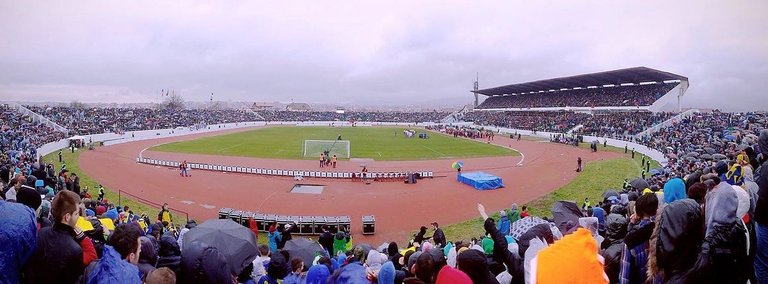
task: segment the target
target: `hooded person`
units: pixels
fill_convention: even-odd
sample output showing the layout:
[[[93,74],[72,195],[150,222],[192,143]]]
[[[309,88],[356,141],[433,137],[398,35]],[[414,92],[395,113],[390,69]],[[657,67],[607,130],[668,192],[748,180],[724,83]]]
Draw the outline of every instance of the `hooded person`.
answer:
[[[520,219],[520,212],[516,203],[513,203],[510,209],[507,213],[507,217],[510,223],[514,223],[516,221]]]
[[[367,278],[366,269],[360,261],[362,259],[367,259],[366,251],[362,246],[358,246],[353,249],[353,256],[348,259],[349,263],[336,270],[329,279],[328,283],[332,284],[337,283],[371,283]]]
[[[695,265],[699,252],[699,247],[704,237],[702,212],[698,203],[692,199],[682,199],[668,204],[663,209],[656,221],[656,225],[651,238],[648,265],[648,276],[666,283],[691,283],[696,273]]]
[[[387,261],[387,262],[383,264],[378,272],[377,281],[377,283],[382,284],[391,284],[395,282],[396,271],[394,265],[391,261]]]
[[[330,276],[330,270],[326,265],[318,264],[310,267],[307,273],[306,280],[306,284],[325,284]]]
[[[504,235],[508,234],[510,230],[511,222],[504,210],[501,210],[500,213],[500,218],[499,218],[497,227],[499,231],[501,231]]]
[[[677,200],[686,199],[686,188],[685,183],[682,179],[678,178],[673,178],[666,182],[664,186],[664,200],[666,204],[668,204]]]
[[[228,267],[226,258],[218,249],[207,244],[195,241],[187,245],[181,256],[180,272],[178,276],[179,283],[202,284],[204,283],[229,284],[233,283],[233,277],[230,272]]]
[[[86,280],[88,284],[103,283],[142,283],[140,273],[137,266],[141,253],[141,243],[140,238],[143,233],[137,224],[128,224],[124,223],[116,226],[114,232],[109,238],[101,259],[93,262],[87,266],[81,279]]]
[[[346,246],[349,241],[349,236],[344,232],[340,230],[335,234],[333,241],[333,252],[332,256],[336,256],[340,253],[344,253],[347,251]]]
[[[403,257],[401,253],[400,253],[396,242],[390,242],[388,245],[387,249],[387,253],[389,257],[388,259],[393,262],[394,265],[396,270],[401,270],[403,266],[399,263],[399,259]]]
[[[460,270],[452,268],[448,266],[444,266],[439,272],[435,283],[438,284],[472,284],[473,282],[471,278],[465,273]],[[392,281],[387,283],[393,283]]]
[[[274,224],[269,227],[268,232],[268,244],[271,252],[273,253],[277,253],[278,247],[278,245],[281,241],[282,235],[278,232],[276,230],[276,225]]]
[[[426,237],[425,235],[427,232],[427,227],[423,226],[421,228],[420,226],[419,232],[415,235],[414,239],[414,243],[419,243],[420,245],[423,241],[428,240],[432,237]]]
[[[748,265],[746,261],[746,230],[737,216],[738,202],[737,194],[731,186],[725,182],[721,181],[707,194],[705,208],[705,234],[704,241],[701,246],[701,252],[696,265],[700,273],[698,281],[702,283],[745,283],[747,278],[744,267]]]
[[[624,245],[623,241],[627,231],[627,222],[626,218],[618,214],[609,214],[606,219],[606,237],[601,246],[601,254],[605,260],[605,272],[611,283],[618,283],[619,273],[621,262],[622,250]]]
[[[181,263],[182,253],[178,244],[172,237],[168,236],[163,236],[159,242],[158,259],[156,268],[166,267],[178,274],[180,273],[180,267]]]
[[[768,283],[768,191],[768,129],[763,129],[759,135],[758,142],[761,158],[759,158],[760,167],[754,171],[754,178],[759,188],[757,194],[757,201],[754,216],[756,235],[756,242],[757,250],[755,256],[755,274],[759,283]]]
[[[34,213],[29,207],[19,204],[0,200],[0,236],[0,272],[0,282],[5,283],[19,283],[20,272],[35,251],[37,244],[37,228]]]
[[[473,283],[499,283],[491,272],[486,258],[484,254],[475,250],[467,250],[457,256],[457,265],[459,270],[465,273],[469,276]]]
[[[141,252],[139,256],[139,261],[137,265],[142,276],[141,280],[145,280],[147,275],[152,271],[156,269],[155,267],[157,263],[158,258],[157,251],[149,237],[143,236],[140,237],[141,245]]]
[[[594,240],[590,231],[583,228],[578,228],[574,233],[567,235],[562,239],[547,247],[541,250],[532,262],[530,274],[531,276],[530,283],[609,283],[608,278],[603,271],[603,264],[600,260],[598,254],[598,247]]]

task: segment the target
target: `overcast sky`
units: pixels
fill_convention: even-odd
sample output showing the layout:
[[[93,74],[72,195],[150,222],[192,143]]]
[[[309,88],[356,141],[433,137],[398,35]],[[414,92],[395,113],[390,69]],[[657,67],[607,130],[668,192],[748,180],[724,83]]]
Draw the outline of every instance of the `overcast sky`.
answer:
[[[480,74],[480,88],[579,74],[639,66],[645,66],[690,77],[691,85],[684,98],[684,106],[744,110],[768,110],[768,16],[768,1],[388,1],[0,1],[0,98],[4,100],[81,102],[159,102],[161,89],[173,89],[187,100],[204,101],[214,92],[214,100],[390,104],[423,103],[459,104],[472,102],[471,90],[476,71]]]

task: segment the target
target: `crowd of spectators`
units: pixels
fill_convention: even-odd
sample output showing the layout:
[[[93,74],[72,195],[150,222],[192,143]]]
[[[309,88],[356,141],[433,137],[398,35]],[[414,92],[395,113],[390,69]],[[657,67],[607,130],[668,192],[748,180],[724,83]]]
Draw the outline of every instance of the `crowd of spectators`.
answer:
[[[568,112],[516,111],[476,111],[465,113],[461,119],[462,121],[473,122],[479,125],[512,128],[529,130],[555,132],[561,133],[570,130],[583,121],[586,121],[590,116],[589,114]]]
[[[679,83],[661,83],[657,84],[635,85],[591,88],[552,91],[548,92],[527,94],[500,96],[490,96],[482,103],[477,107],[483,109],[508,108],[532,108],[555,107],[592,107],[615,106],[648,106],[675,87]]]
[[[379,112],[370,111],[364,112],[349,112],[339,113],[332,111],[259,111],[258,113],[267,121],[332,121],[375,122],[421,123],[426,122],[438,122],[450,114],[450,112],[440,112],[436,111],[428,112],[399,112],[395,111]]]
[[[57,106],[53,107],[45,106],[25,106],[29,109],[48,118],[54,122],[68,129],[72,135],[82,135],[106,133],[122,133],[130,131],[162,129],[200,125],[257,121],[257,117],[253,112],[233,109],[168,109],[108,107],[104,108],[98,107],[67,107]]]
[[[631,139],[635,135],[653,126],[661,123],[676,115],[675,113],[665,112],[632,111],[630,112],[610,112],[596,113],[580,123],[584,126],[574,132],[577,134],[604,137],[625,140]]]
[[[425,226],[409,241],[392,241],[377,247],[354,243],[353,238],[343,229],[334,234],[325,227],[317,242],[325,251],[309,263],[284,248],[296,226],[270,226],[267,245],[242,248],[237,252],[250,251],[243,263],[234,264],[225,253],[231,249],[198,242],[185,243],[184,236],[197,228],[194,221],[187,222],[183,229],[177,227],[166,205],[155,217],[135,214],[130,208],[117,206],[105,199],[101,191],[93,193],[80,189],[76,177],[63,166],[56,169],[34,158],[31,141],[35,131],[15,131],[2,151],[5,157],[1,174],[9,178],[0,198],[0,283],[260,283],[484,283],[763,283],[768,281],[768,131],[765,127],[768,116],[763,113],[715,113],[699,113],[640,139],[646,145],[663,151],[670,160],[666,167],[655,171],[645,168],[649,176],[626,182],[623,189],[607,190],[596,204],[586,198],[580,205],[573,201],[557,201],[551,209],[551,216],[530,216],[526,207],[513,204],[490,218],[482,205],[477,206],[485,222],[473,239],[448,240],[436,221],[432,223],[432,237]],[[11,116],[4,121],[4,129],[24,130],[33,123]],[[445,126],[440,130],[492,138],[492,132]],[[607,125],[626,121],[619,118],[606,120]],[[22,155],[9,155],[9,151],[23,151]]]

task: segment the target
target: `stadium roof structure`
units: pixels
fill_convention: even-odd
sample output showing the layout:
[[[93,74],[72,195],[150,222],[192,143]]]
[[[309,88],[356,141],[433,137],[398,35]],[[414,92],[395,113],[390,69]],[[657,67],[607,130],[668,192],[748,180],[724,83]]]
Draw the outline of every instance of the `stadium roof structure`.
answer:
[[[584,88],[592,86],[617,85],[632,83],[636,84],[648,82],[679,81],[688,81],[687,77],[667,72],[645,67],[635,67],[624,69],[564,77],[507,85],[491,88],[472,91],[474,93],[489,96],[496,96],[512,94],[520,94],[544,91],[566,89],[570,89],[579,87]]]

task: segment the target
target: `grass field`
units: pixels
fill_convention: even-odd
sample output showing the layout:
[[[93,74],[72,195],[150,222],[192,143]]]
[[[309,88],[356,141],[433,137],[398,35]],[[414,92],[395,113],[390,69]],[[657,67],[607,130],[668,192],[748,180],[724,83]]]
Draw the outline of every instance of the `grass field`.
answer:
[[[343,140],[350,140],[351,158],[371,158],[377,160],[418,160],[518,155],[516,151],[502,147],[465,139],[429,132],[429,139],[405,138],[403,134],[404,128],[384,127],[271,127],[255,130],[201,138],[193,140],[159,145],[150,149],[157,151],[236,156],[287,159],[314,159],[318,157],[303,157],[304,140],[332,140],[341,135]]]
[[[552,216],[551,209],[556,201],[565,200],[574,201],[580,205],[584,198],[588,197],[595,203],[602,198],[604,191],[608,189],[620,189],[625,179],[631,180],[640,176],[642,155],[636,154],[633,160],[628,153],[625,157],[601,161],[590,162],[585,165],[584,171],[568,184],[546,195],[526,204],[517,205],[528,205],[530,214],[534,216]],[[484,232],[482,219],[478,217],[464,222],[442,226],[448,240],[468,239],[482,236]],[[600,145],[599,151],[623,152],[623,148],[609,147],[605,148]],[[650,168],[660,167],[658,163],[654,161]],[[498,221],[498,212],[491,216]]]

